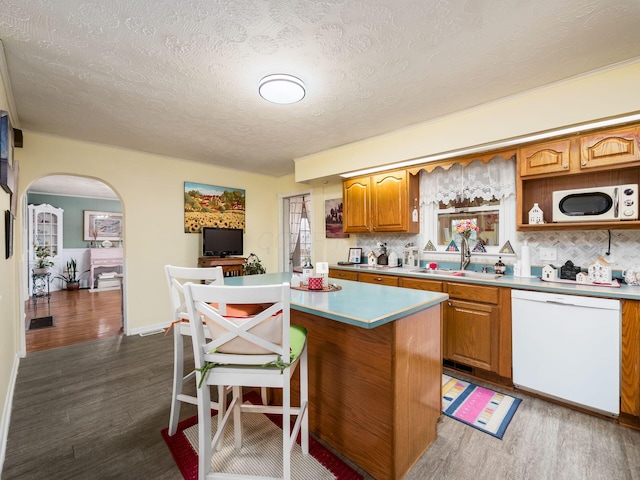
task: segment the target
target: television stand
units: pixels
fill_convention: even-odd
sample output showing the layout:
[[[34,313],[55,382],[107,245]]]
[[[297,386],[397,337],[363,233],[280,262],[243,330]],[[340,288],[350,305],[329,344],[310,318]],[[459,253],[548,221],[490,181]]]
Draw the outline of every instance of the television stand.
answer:
[[[242,257],[223,257],[203,256],[198,259],[198,268],[204,268],[221,266],[225,277],[243,276],[243,266],[246,262],[246,258]]]

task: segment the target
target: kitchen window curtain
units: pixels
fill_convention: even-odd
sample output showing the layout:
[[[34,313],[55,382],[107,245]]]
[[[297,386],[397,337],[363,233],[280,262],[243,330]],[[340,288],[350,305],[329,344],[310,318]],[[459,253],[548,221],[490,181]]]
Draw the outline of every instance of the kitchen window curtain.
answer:
[[[456,163],[446,170],[441,167],[435,168],[432,173],[422,172],[421,179],[422,205],[442,202],[446,204],[457,198],[481,198],[489,201],[493,196],[497,199],[506,198],[515,194],[515,187],[516,169],[514,158],[506,159],[497,156],[487,163],[475,161],[465,167]]]
[[[290,232],[289,247],[289,261],[292,268],[293,266],[293,258],[296,247],[298,241],[301,221],[302,211],[304,201],[304,197],[291,197],[289,200],[289,228]]]

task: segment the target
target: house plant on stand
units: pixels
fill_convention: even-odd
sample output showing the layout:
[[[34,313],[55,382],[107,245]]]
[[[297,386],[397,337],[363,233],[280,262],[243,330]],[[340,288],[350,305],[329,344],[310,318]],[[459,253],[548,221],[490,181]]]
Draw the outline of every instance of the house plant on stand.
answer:
[[[66,282],[66,290],[79,290],[79,283],[81,274],[78,274],[77,267],[77,263],[75,259],[71,258],[66,264],[66,272],[55,277]]]
[[[54,265],[54,263],[51,259],[51,254],[50,247],[45,245],[37,245],[35,249],[35,254],[37,259],[33,272],[35,274],[42,274],[47,273],[48,268]]]

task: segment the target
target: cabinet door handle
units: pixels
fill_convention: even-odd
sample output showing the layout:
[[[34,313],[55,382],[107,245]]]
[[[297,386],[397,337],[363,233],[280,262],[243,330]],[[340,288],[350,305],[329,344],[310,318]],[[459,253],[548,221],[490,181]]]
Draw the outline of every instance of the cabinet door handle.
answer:
[[[582,161],[581,165],[584,166],[588,165],[587,164],[587,162],[586,161]]]
[[[568,164],[564,164],[563,167],[565,169],[569,168],[568,167]]]
[[[376,277],[375,280],[377,281],[381,281],[384,280],[380,277]]]

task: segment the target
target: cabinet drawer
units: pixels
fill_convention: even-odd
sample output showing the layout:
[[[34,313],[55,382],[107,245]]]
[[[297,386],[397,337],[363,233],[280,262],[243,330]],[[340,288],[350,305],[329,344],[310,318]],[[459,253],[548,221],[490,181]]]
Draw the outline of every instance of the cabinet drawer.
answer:
[[[398,277],[394,276],[386,275],[380,275],[372,273],[359,273],[359,281],[369,283],[375,284],[379,284],[398,287]]]
[[[443,282],[439,281],[420,279],[411,278],[403,277],[399,277],[399,285],[400,287],[416,289],[435,292],[443,292]]]
[[[499,287],[482,286],[475,284],[465,284],[449,282],[447,285],[447,292],[451,298],[455,298],[467,300],[471,300],[486,303],[497,304],[499,299]]]
[[[358,279],[358,272],[341,270],[329,269],[329,278],[335,278],[339,279],[357,281]]]

